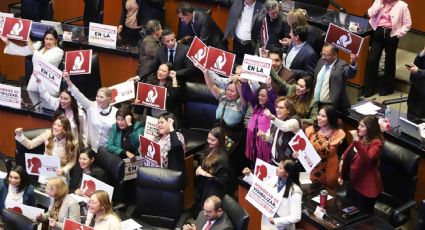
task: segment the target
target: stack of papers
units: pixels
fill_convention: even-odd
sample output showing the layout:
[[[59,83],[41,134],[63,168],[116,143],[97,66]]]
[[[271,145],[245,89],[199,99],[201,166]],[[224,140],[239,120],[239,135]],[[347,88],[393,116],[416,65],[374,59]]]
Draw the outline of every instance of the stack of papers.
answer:
[[[137,222],[132,219],[128,219],[126,220],[121,222],[122,229],[125,230],[137,230],[142,229],[142,225],[138,224]]]
[[[377,114],[381,107],[377,106],[371,102],[366,102],[366,103],[353,107],[354,110],[359,113],[365,115],[373,115]]]

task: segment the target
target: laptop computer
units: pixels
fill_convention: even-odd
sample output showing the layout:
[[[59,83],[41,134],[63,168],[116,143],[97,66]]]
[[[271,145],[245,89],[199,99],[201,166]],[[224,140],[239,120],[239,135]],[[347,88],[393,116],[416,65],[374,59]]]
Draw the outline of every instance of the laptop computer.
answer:
[[[403,135],[404,134],[405,134],[421,142],[422,142],[421,129],[422,125],[417,124],[405,118],[401,117],[399,119],[399,129]]]

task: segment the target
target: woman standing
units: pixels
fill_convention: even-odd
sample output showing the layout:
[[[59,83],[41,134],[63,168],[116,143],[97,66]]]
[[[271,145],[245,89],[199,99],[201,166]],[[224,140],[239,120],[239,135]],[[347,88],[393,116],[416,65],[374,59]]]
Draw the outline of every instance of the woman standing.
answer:
[[[353,203],[357,207],[365,210],[369,212],[373,212],[377,196],[383,191],[383,186],[379,170],[379,165],[383,142],[383,136],[380,130],[377,117],[369,115],[359,121],[359,125],[357,130],[352,130],[353,141],[349,147],[345,151],[340,164],[340,174],[338,181],[341,185],[345,180],[350,182],[347,191],[347,196]]]
[[[87,174],[106,183],[108,182],[106,172],[102,169],[94,165],[95,157],[95,153],[91,149],[87,149],[87,150],[80,153],[78,162],[80,163],[72,169],[70,173],[70,177],[71,177],[70,181],[69,190],[70,193],[74,193],[77,195],[83,196],[83,192],[80,189],[83,177],[83,173]]]
[[[108,193],[102,190],[98,190],[93,192],[90,198],[88,205],[89,206],[87,219],[84,225],[92,227],[96,230],[120,230],[122,229],[119,217],[113,212],[112,207]]]
[[[51,203],[46,213],[37,216],[37,220],[41,222],[48,223],[50,228],[48,229],[58,230],[62,229],[65,219],[70,219],[77,222],[81,222],[80,207],[76,200],[72,196],[68,194],[68,188],[65,183],[63,179],[59,177],[54,177],[49,179],[46,185],[46,192],[51,199],[52,197]]]
[[[31,206],[36,206],[36,200],[33,186],[29,184],[29,179],[27,174],[24,168],[19,165],[15,165],[8,174],[4,179],[5,180],[0,180],[0,214],[4,208],[14,207],[15,203],[23,204]]]
[[[61,92],[58,98],[52,96],[47,92],[42,84],[38,84],[38,88],[41,98],[47,102],[52,110],[55,110],[53,117],[53,121],[60,115],[66,116],[70,122],[72,132],[74,139],[78,141],[79,147],[80,149],[84,149],[88,146],[87,139],[87,132],[86,115],[82,109],[78,106],[77,102],[73,96],[72,96],[70,91],[66,89]],[[38,83],[40,82],[37,80]]]
[[[264,215],[262,215],[261,230],[295,230],[295,224],[301,220],[301,207],[302,195],[303,193],[300,187],[298,167],[294,161],[290,160],[283,160],[279,162],[275,177],[272,177],[265,182],[269,187],[278,193],[282,194],[283,198],[276,212],[276,217],[272,217],[268,218]],[[242,173],[246,175],[244,179],[251,185],[254,181],[255,177],[251,172],[249,168],[245,168]]]
[[[68,90],[69,90],[76,100],[82,107],[86,111],[87,115],[88,142],[93,151],[97,152],[99,146],[106,146],[111,130],[112,126],[116,121],[115,114],[116,116],[117,109],[110,104],[111,102],[112,92],[109,88],[105,87],[100,88],[97,93],[96,97],[96,101],[91,101],[80,92],[74,85],[70,79],[68,73],[64,72],[64,78],[68,86]]]
[[[379,85],[378,92],[380,96],[392,94],[394,90],[396,55],[399,39],[405,35],[411,29],[411,18],[407,3],[400,0],[375,0],[372,6],[368,10],[368,14],[370,18],[369,22],[374,32],[371,39],[371,46],[368,57],[367,64],[365,82],[364,96],[369,97],[374,94],[378,85],[377,79],[379,63],[383,51],[385,48],[385,62],[384,77]]]
[[[292,154],[292,150],[288,144],[291,139],[300,128],[300,122],[296,114],[295,105],[286,97],[278,97],[275,102],[276,116],[270,113],[271,112],[267,109],[264,110],[264,115],[268,117],[271,121],[271,125],[269,130],[265,133],[261,131],[258,132],[258,136],[272,144],[271,152],[272,154],[272,161],[276,166],[283,160],[291,158]]]
[[[198,189],[197,189],[199,196],[196,202],[194,213],[198,213],[201,209],[206,199],[212,195],[218,196],[222,198],[225,194],[228,189],[229,185],[228,185],[230,174],[230,170],[228,158],[225,151],[225,130],[219,127],[216,127],[211,130],[208,135],[207,141],[210,149],[210,153],[204,154],[201,158],[201,164],[196,170],[196,180],[198,180]]]
[[[158,143],[162,147],[160,148],[161,154],[161,167],[185,172],[184,155],[185,151],[184,150],[185,143],[183,135],[179,132],[176,131],[177,127],[177,122],[176,118],[173,114],[169,113],[165,113],[160,116],[158,122],[158,135],[154,138],[154,142]]]
[[[268,81],[267,86],[261,86],[257,91],[255,95],[251,90],[250,86],[246,80],[242,80],[242,94],[245,100],[249,101],[253,108],[253,111],[247,127],[246,147],[245,154],[248,159],[253,163],[258,158],[270,163],[272,161],[271,152],[271,145],[266,141],[257,135],[259,131],[265,132],[269,129],[270,125],[270,119],[263,113],[265,109],[269,109],[274,115],[275,111],[274,102],[276,98],[275,93],[271,86],[271,80],[269,77]]]
[[[338,153],[337,155],[338,148],[345,138],[345,132],[339,128],[336,110],[330,104],[320,108],[315,125],[309,127],[304,131],[307,137],[321,158],[321,160],[310,173],[310,178],[313,183],[319,183],[332,191],[336,191],[338,175]],[[294,158],[298,157],[298,153],[293,153]]]
[[[4,53],[14,55],[26,56],[33,55],[33,66],[36,60],[40,58],[56,67],[58,67],[62,60],[64,54],[63,50],[58,47],[58,41],[59,37],[55,29],[50,29],[45,32],[44,37],[42,42],[38,42],[32,43],[30,39],[27,43],[27,46],[22,47],[10,41],[4,37],[0,37],[6,45]],[[35,77],[31,74],[27,88],[28,91],[37,91],[37,85]],[[53,95],[57,94],[57,92],[48,92]]]
[[[132,159],[139,154],[138,148],[140,144],[139,141],[139,136],[144,134],[144,126],[140,122],[136,121],[134,117],[129,108],[125,107],[121,107],[116,114],[116,124],[113,125],[111,134],[108,139],[107,148],[108,152],[118,155],[123,159],[128,158]]]
[[[32,149],[37,147],[41,145],[41,144],[45,144],[45,155],[54,156],[58,156],[60,160],[61,167],[56,170],[56,176],[63,176],[69,179],[69,172],[76,162],[76,157],[78,150],[78,146],[77,141],[75,141],[71,131],[70,121],[64,116],[60,115],[54,122],[51,130],[48,130],[31,140],[30,140],[23,135],[23,129],[18,127],[15,131],[16,136],[15,137],[16,140],[23,145],[28,149]]]

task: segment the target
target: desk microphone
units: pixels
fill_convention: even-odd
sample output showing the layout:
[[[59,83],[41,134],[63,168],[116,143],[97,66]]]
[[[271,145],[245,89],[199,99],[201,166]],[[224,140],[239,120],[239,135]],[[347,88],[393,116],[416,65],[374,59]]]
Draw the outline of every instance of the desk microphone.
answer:
[[[26,110],[28,112],[35,108],[37,105],[41,104],[42,101],[38,101],[38,102],[30,107]]]
[[[403,95],[404,94],[400,93],[400,99],[398,111],[398,115],[397,124],[396,129],[397,127],[396,131],[399,132],[400,132],[399,127],[400,127],[399,122],[401,110],[401,106],[402,100],[401,100]]]

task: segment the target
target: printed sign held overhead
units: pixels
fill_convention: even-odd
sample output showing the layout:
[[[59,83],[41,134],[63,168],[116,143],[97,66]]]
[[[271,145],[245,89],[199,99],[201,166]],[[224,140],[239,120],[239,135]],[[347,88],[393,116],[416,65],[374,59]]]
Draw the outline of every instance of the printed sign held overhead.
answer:
[[[206,62],[209,49],[199,38],[195,36],[187,53],[187,57],[195,64],[193,65],[200,67],[204,69],[205,67]]]
[[[243,78],[247,79],[261,82],[265,83],[267,78],[269,77],[272,65],[272,60],[268,58],[264,58],[252,55],[245,54],[242,66],[242,69],[240,77]]]
[[[167,88],[163,87],[139,82],[138,84],[137,95],[137,104],[142,104],[142,105],[154,108],[165,110],[166,106]]]
[[[143,160],[143,165],[149,167],[161,167],[161,159],[160,146],[159,144],[144,137],[140,135],[139,137],[140,143],[140,150],[139,150]]]
[[[215,72],[215,73],[229,77],[231,75],[235,59],[235,54],[225,51],[213,47],[209,47],[205,65],[205,68]]]
[[[6,13],[0,12],[0,36],[2,33],[3,29],[6,18],[7,17],[12,17],[13,19],[14,15],[10,13]]]
[[[9,39],[19,40],[24,41],[28,41],[31,28],[32,22],[31,20],[21,19],[22,18],[5,17],[2,33],[2,36],[6,37]]]
[[[130,100],[135,98],[135,91],[134,82],[132,81],[125,81],[125,82],[109,87],[110,90],[111,88],[112,93],[112,97],[111,104],[116,104],[125,101]]]
[[[65,70],[68,71],[69,75],[90,74],[91,72],[91,68],[92,50],[77,50],[75,51],[70,51],[66,52],[65,57]]]
[[[358,55],[360,52],[362,46],[363,40],[363,38],[356,34],[335,25],[331,23],[328,28],[328,30],[325,39],[325,43],[328,43],[338,48],[344,52],[350,54],[354,54]]]
[[[290,140],[289,144],[292,149],[294,152],[298,151],[298,158],[300,162],[308,173],[312,171],[312,170],[321,160],[320,156],[317,153],[313,146],[308,139],[302,129],[296,133],[296,135]]]

